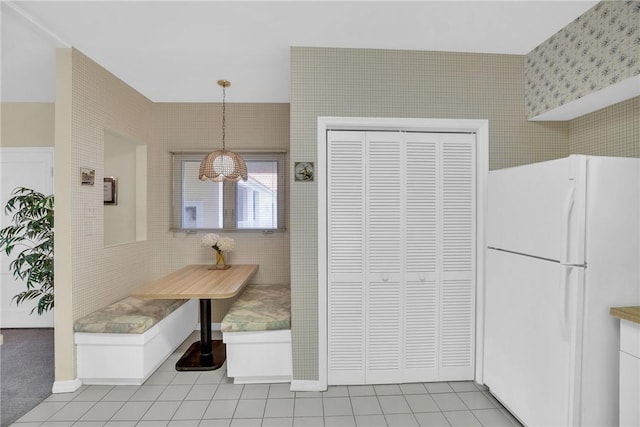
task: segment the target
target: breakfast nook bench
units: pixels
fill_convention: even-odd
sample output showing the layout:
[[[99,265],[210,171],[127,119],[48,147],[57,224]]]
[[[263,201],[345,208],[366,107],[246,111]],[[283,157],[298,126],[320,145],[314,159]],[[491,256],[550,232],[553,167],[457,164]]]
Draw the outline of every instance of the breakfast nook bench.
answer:
[[[76,321],[74,325],[74,336],[77,352],[77,376],[85,384],[122,385],[140,385],[156,370],[195,329],[198,313],[197,300],[177,299],[166,299],[148,300],[130,296],[94,312]]]
[[[235,384],[290,382],[292,374],[292,363],[290,299],[290,285],[249,285],[232,305],[222,322],[221,329],[227,353],[227,377],[233,377]]]

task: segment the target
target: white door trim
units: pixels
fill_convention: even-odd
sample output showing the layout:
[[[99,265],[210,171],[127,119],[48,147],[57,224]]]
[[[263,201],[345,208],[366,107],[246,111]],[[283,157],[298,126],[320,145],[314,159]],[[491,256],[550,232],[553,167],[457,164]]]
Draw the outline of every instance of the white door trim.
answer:
[[[375,118],[357,117],[318,117],[317,128],[317,164],[315,170],[318,189],[318,352],[318,382],[321,390],[327,390],[328,362],[327,293],[327,142],[327,130],[395,130],[433,132],[468,132],[476,134],[476,162],[477,208],[476,217],[477,221],[476,250],[476,296],[475,379],[479,384],[483,383],[484,284],[485,244],[486,182],[488,171],[488,120],[458,119]]]

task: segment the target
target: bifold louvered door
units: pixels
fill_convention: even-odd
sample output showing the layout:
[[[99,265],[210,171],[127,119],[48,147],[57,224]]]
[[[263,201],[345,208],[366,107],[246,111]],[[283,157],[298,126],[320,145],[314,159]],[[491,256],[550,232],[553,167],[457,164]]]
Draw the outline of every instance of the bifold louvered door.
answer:
[[[328,384],[362,384],[473,379],[475,244],[475,135],[373,131],[330,131],[328,137],[328,237]]]

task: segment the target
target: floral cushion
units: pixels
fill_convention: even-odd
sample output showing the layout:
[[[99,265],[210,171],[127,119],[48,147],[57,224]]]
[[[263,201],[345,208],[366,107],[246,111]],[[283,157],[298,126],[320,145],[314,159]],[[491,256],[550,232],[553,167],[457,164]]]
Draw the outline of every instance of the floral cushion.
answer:
[[[76,321],[74,327],[74,332],[107,333],[132,333],[139,334],[145,332],[183,304],[189,300],[184,299],[159,300],[145,300],[130,296],[92,313]]]
[[[254,331],[269,330],[290,329],[290,285],[249,285],[231,307],[222,322],[221,329],[224,332]]]

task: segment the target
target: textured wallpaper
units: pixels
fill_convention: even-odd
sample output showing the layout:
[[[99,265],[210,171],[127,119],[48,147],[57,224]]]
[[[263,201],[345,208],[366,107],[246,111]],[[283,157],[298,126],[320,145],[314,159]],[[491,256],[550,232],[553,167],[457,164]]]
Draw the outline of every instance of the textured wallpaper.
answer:
[[[191,234],[170,231],[171,217],[171,151],[190,150],[211,150],[222,147],[221,132],[221,103],[156,103],[153,107],[153,147],[149,152],[149,204],[150,208],[149,223],[149,239],[155,242],[152,251],[154,274],[164,274],[190,263],[209,263],[212,258],[212,251],[201,246],[200,241],[203,233]],[[226,112],[226,144],[228,149],[266,151],[270,150],[287,151],[289,147],[289,104],[279,103],[229,103]],[[259,269],[253,279],[254,284],[289,284],[289,231],[268,234],[252,231],[221,233],[235,239],[237,248],[228,255],[230,263],[259,264]],[[220,321],[227,309],[213,307],[213,321]],[[223,308],[229,304],[220,303]]]
[[[211,250],[200,246],[200,235],[170,232],[171,198],[170,150],[212,150],[221,146],[220,113],[222,104],[163,104],[153,103],[77,50],[71,49],[71,93],[69,97],[71,123],[55,123],[60,127],[69,126],[70,140],[56,141],[56,180],[64,175],[70,177],[69,185],[56,194],[56,200],[70,200],[70,236],[60,236],[64,241],[55,251],[70,254],[56,269],[70,270],[69,279],[56,284],[56,297],[70,304],[71,310],[56,310],[56,326],[71,332],[56,335],[56,358],[73,353],[73,322],[84,315],[126,296],[135,288],[151,280],[190,263],[209,263],[212,259]],[[104,137],[105,129],[147,146],[148,201],[147,240],[108,247],[104,246],[102,185],[88,186],[80,184],[80,167],[96,169],[96,182],[100,182],[104,174]],[[289,144],[289,104],[227,104],[227,148],[287,151]],[[289,232],[280,233],[240,232],[235,234],[236,248],[230,255],[230,263],[257,263],[261,266],[252,283],[289,283]],[[214,304],[213,321],[220,321],[230,303]],[[75,378],[72,367],[65,366],[61,372],[56,371],[56,380]],[[59,161],[66,150],[70,158]],[[58,167],[69,167],[63,173]]]
[[[579,154],[630,157],[640,157],[640,96],[583,116],[569,122],[569,153],[574,154]]]
[[[589,94],[636,75],[640,74],[640,1],[604,1],[599,3],[536,48],[527,55],[525,68],[527,117],[531,118]]]
[[[293,47],[291,53],[291,161],[315,161],[317,148],[317,116],[397,117],[489,119],[489,160],[491,169],[506,167],[567,156],[568,124],[555,122],[527,122],[524,105],[524,56],[514,55],[354,49],[315,48]],[[291,246],[292,321],[294,378],[298,380],[315,380],[318,374],[317,317],[317,187],[315,183],[294,183],[291,189]]]

